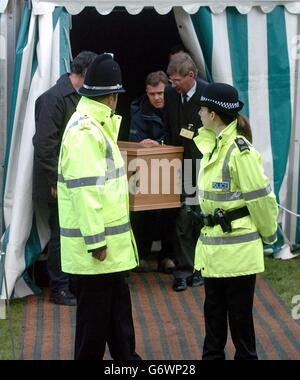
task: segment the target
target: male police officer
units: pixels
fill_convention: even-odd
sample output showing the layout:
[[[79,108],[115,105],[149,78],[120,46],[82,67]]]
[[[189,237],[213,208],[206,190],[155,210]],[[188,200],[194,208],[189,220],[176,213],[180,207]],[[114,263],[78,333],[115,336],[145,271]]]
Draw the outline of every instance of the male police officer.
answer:
[[[71,64],[71,73],[65,73],[58,80],[55,85],[41,95],[37,100],[35,106],[35,116],[36,132],[33,138],[34,152],[33,179],[33,193],[32,195],[37,207],[41,204],[47,204],[49,209],[49,216],[50,238],[48,245],[48,252],[47,267],[49,276],[51,293],[50,294],[50,301],[56,304],[72,306],[77,305],[74,296],[70,293],[69,286],[69,279],[67,274],[61,271],[60,252],[60,239],[57,198],[57,172],[58,158],[61,141],[65,128],[70,118],[75,111],[80,98],[80,96],[77,91],[83,84],[87,68],[97,55],[93,52],[87,51],[81,51],[74,59]]]
[[[130,294],[125,275],[127,271],[137,266],[138,260],[133,236],[130,228],[127,178],[122,157],[117,145],[117,140],[121,117],[114,115],[119,93],[123,92],[120,67],[113,59],[111,54],[101,54],[93,62],[88,69],[83,87],[79,91],[82,97],[66,128],[62,141],[58,169],[58,197],[61,234],[62,270],[70,274],[72,289],[76,297],[77,305],[75,349],[75,359],[102,359],[107,342],[112,358],[117,360],[140,359],[135,352],[135,343]]]

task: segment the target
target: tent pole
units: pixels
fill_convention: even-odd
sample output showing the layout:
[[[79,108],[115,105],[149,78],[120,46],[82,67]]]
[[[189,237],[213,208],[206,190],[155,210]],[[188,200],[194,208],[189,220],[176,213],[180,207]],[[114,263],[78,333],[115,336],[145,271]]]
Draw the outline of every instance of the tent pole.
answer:
[[[3,193],[3,176],[4,160],[7,135],[8,118],[10,106],[13,75],[17,39],[21,18],[21,14],[24,3],[23,1],[11,0],[8,3],[5,13],[5,18],[1,20],[1,34],[2,40],[0,43],[4,46],[3,57],[0,56],[1,61],[0,65],[1,71],[1,81],[2,86],[0,110],[1,114],[0,143],[0,196],[1,194],[0,203],[0,226],[1,236],[4,228],[3,223],[3,205],[2,203],[4,194]],[[0,319],[6,319],[6,301],[1,299],[0,300]]]
[[[2,235],[3,208],[2,203],[3,197],[2,193],[3,181],[3,177],[4,159],[6,140],[7,118],[7,68],[8,64],[7,59],[7,42],[8,38],[7,27],[7,11],[1,15],[0,24],[0,75],[1,79],[0,88],[0,160],[1,158],[0,167],[0,189],[1,194],[0,203],[1,208],[0,211],[0,230]]]
[[[287,208],[297,214],[298,204],[298,198],[299,190],[298,186],[299,180],[299,169],[300,146],[300,50],[297,44],[296,49],[297,56],[295,56],[296,61],[295,70],[295,84],[294,99],[293,118],[290,145],[289,165],[288,176],[288,194],[290,194],[287,201]],[[286,228],[287,234],[291,243],[296,242],[297,217],[289,213],[286,215]],[[300,37],[300,14],[297,17],[297,36]]]
[[[7,312],[8,318],[9,330],[11,342],[12,352],[13,360],[17,359],[16,358],[15,351],[15,342],[13,330],[12,320],[12,316],[11,311],[10,302],[8,294],[7,283],[5,271],[5,254],[1,252],[0,255],[0,260],[3,267],[2,269],[3,271],[4,283],[6,299],[5,303],[6,305]],[[3,320],[5,318],[5,314],[4,316]]]

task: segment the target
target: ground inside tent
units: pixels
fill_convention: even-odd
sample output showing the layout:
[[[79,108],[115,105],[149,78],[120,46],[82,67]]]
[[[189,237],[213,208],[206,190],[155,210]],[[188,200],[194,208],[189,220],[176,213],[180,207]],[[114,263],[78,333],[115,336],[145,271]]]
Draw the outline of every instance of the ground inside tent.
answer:
[[[98,13],[96,9],[92,7],[86,7],[82,12],[72,17],[72,28],[70,34],[72,53],[75,57],[81,50],[90,50],[98,53],[107,52],[111,52],[115,54],[115,59],[121,66],[123,78],[123,84],[127,93],[119,97],[117,112],[124,117],[123,119],[119,136],[119,140],[127,140],[128,136],[130,120],[130,105],[131,101],[140,96],[144,92],[145,86],[145,79],[148,73],[158,70],[162,70],[166,71],[168,63],[168,53],[173,46],[181,43],[173,12],[164,15],[160,15],[152,8],[144,8],[142,12],[137,15],[131,15],[122,7],[115,8],[113,12],[105,16]]]

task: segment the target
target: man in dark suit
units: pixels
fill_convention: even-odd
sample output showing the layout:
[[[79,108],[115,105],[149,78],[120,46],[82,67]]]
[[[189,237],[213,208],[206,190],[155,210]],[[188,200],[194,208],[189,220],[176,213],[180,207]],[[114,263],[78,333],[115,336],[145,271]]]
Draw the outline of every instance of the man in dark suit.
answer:
[[[183,52],[175,55],[171,60],[168,66],[167,71],[171,84],[165,91],[165,112],[164,116],[165,134],[165,140],[167,144],[175,145],[184,147],[183,161],[181,209],[176,210],[175,235],[174,250],[175,248],[175,258],[178,264],[175,270],[173,288],[176,291],[183,291],[189,286],[199,286],[203,284],[203,280],[200,274],[194,271],[194,260],[195,248],[199,233],[199,229],[195,226],[191,217],[191,210],[199,207],[196,193],[197,177],[197,170],[201,156],[199,151],[194,143],[193,139],[197,134],[198,130],[202,125],[198,113],[200,109],[200,99],[207,82],[198,77],[198,71],[195,64],[192,59],[188,54]]]
[[[58,165],[58,159],[61,141],[65,128],[70,118],[75,111],[81,96],[76,92],[83,86],[86,71],[90,63],[94,60],[97,55],[93,52],[83,51],[76,56],[71,64],[71,73],[66,73],[59,78],[55,85],[45,92],[36,100],[35,109],[35,114],[36,132],[33,138],[34,152],[33,179],[33,200],[37,203],[41,202],[48,205],[50,213],[49,215],[50,237],[48,245],[48,256],[47,265],[51,290],[50,301],[54,303],[72,306],[76,304],[75,298],[69,290],[69,279],[67,274],[61,271],[60,250],[60,231],[58,215],[57,192],[56,190]]]

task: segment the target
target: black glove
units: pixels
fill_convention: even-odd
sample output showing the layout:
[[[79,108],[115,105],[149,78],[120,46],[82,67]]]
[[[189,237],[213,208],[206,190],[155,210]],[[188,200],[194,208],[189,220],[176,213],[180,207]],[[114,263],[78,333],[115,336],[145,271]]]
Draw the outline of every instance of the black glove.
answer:
[[[190,217],[192,220],[193,225],[197,227],[198,228],[202,229],[204,225],[203,223],[203,219],[200,212],[200,215],[197,211],[193,210],[191,206],[184,204],[183,206],[186,212]]]

